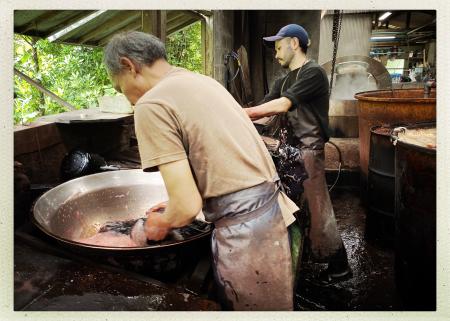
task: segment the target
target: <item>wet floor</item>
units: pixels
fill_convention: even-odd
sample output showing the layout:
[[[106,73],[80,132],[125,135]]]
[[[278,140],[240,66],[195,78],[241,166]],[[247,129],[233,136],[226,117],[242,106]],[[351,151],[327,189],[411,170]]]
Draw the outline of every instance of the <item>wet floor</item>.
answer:
[[[139,310],[143,308],[154,310],[214,310],[218,308],[211,300],[202,300],[208,295],[186,297],[186,293],[145,285],[146,291],[142,292],[143,284],[126,278],[93,269],[87,269],[78,263],[59,259],[53,256],[49,257],[16,242],[15,278],[15,310],[110,310],[114,309],[125,310]],[[296,311],[392,311],[405,310],[396,291],[394,275],[394,248],[366,238],[365,228],[366,218],[365,208],[360,204],[359,191],[335,190],[331,196],[341,234],[348,253],[349,261],[354,274],[352,279],[329,286],[319,285],[314,278],[326,265],[314,263],[303,263],[296,296]],[[106,282],[104,281],[121,279],[125,282]],[[40,275],[39,270],[42,275],[36,279],[32,278]],[[77,280],[76,285],[70,280]],[[92,275],[101,277],[89,277]]]
[[[365,224],[366,216],[365,209],[360,203],[358,192],[352,191],[333,191],[331,196],[339,228],[346,248],[353,273],[353,278],[336,284],[324,286],[317,283],[314,279],[322,269],[327,265],[309,262],[303,263],[301,275],[296,296],[296,310],[319,310],[356,311],[382,311],[403,310],[401,302],[396,290],[394,275],[394,248],[388,244],[382,244],[377,241],[367,239],[365,233]]]
[[[33,245],[28,244],[27,238],[16,237],[14,247],[14,311],[165,311],[169,310],[182,311],[201,311],[219,310],[220,306],[214,302],[150,278],[138,277],[125,271],[113,271],[97,265],[83,263],[59,256],[36,247],[36,239]]]

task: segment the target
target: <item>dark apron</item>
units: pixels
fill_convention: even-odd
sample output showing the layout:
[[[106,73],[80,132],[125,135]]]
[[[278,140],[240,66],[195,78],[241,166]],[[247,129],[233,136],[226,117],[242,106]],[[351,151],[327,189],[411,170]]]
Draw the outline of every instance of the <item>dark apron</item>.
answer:
[[[267,182],[257,186],[223,196],[206,200],[203,211],[207,220],[213,219],[215,226],[212,236],[213,269],[223,307],[232,310],[293,310],[293,278],[291,256],[287,229],[278,204],[278,198],[279,188],[275,183]]]
[[[342,240],[339,232],[337,228],[337,224],[327,186],[325,178],[324,157],[324,150],[301,149],[302,158],[308,177],[303,184],[305,196],[310,214],[310,223],[309,238],[311,242],[311,249],[314,260],[327,262],[330,257],[338,252],[342,247]]]

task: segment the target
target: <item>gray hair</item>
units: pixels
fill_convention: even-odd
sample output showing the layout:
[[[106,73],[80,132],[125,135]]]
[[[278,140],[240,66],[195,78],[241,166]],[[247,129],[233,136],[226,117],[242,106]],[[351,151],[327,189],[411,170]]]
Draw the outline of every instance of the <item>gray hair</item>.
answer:
[[[124,32],[114,35],[108,43],[104,50],[104,54],[103,61],[109,73],[113,75],[119,74],[124,66],[120,62],[120,57],[126,57],[139,66],[146,65],[152,65],[154,61],[162,58],[167,60],[166,52],[164,44],[161,40],[154,36],[143,32],[134,31],[130,32]]]

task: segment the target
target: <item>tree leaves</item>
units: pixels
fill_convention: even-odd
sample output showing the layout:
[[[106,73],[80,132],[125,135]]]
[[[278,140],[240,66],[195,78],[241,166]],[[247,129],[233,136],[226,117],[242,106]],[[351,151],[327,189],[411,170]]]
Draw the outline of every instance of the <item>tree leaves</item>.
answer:
[[[102,48],[94,48],[52,43],[44,39],[36,40],[29,37],[15,34],[14,39],[14,66],[30,77],[41,82],[44,87],[53,92],[77,108],[90,108],[98,105],[97,98],[106,95],[113,96],[117,94],[112,85],[102,61],[103,57]],[[201,23],[197,22],[168,37],[166,45],[168,60],[173,65],[180,66],[195,72],[202,72],[201,41]],[[67,109],[45,95],[45,105],[41,104],[39,91],[26,82],[15,76],[14,81],[14,86],[17,97],[14,104],[14,124],[30,122],[39,116],[63,112]],[[39,69],[33,59],[33,44],[38,56]]]
[[[192,71],[202,73],[201,40],[201,22],[197,22],[173,34],[167,39],[166,48],[168,60],[171,64],[178,66],[183,67]]]

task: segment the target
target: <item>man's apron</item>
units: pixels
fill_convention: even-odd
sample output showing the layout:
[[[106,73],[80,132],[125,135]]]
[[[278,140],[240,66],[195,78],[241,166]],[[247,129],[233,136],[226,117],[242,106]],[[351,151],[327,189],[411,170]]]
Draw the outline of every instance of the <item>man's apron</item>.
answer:
[[[213,269],[221,300],[224,308],[232,310],[293,310],[293,278],[291,256],[287,229],[278,204],[279,189],[276,183],[268,182],[237,192],[206,200],[203,211],[207,220],[214,222],[215,226],[212,236]]]
[[[337,228],[337,224],[327,186],[325,178],[324,157],[324,150],[316,150],[302,149],[301,151],[308,177],[303,184],[305,197],[307,202],[310,214],[310,225],[309,238],[311,242],[311,248],[314,260],[327,262],[330,257],[338,252],[343,246],[342,240],[339,232]]]

